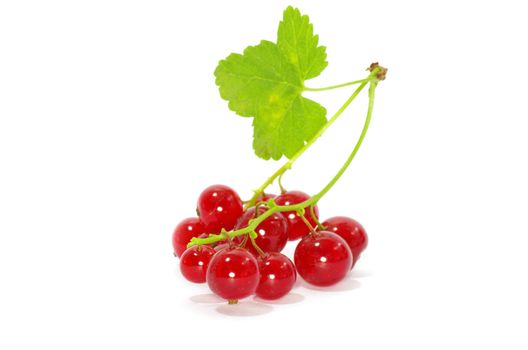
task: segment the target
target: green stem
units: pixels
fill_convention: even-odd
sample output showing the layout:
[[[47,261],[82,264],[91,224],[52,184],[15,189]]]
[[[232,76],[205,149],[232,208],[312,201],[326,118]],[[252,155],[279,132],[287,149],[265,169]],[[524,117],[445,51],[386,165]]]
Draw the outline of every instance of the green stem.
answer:
[[[346,83],[319,88],[314,88],[304,87],[304,91],[324,91],[328,90],[335,89],[351,85],[363,83],[363,82],[368,81],[368,77],[367,79],[360,80],[348,82]]]
[[[298,215],[307,227],[309,228],[311,234],[316,232],[315,229],[308,220],[305,216],[304,213],[298,213]]]
[[[310,215],[312,219],[316,224],[318,229],[320,230],[324,230],[325,228],[321,223],[318,218],[316,214],[315,213],[315,208],[312,204],[312,206],[310,206]]]
[[[331,126],[369,82],[375,76],[373,71],[367,79],[362,80],[361,84],[341,107],[313,137],[290,159],[270,177],[255,191],[253,196],[246,204],[246,209],[254,205],[261,194],[276,178],[283,175],[286,171],[290,169],[294,163],[316,140],[325,132],[327,128]]]
[[[281,174],[278,178],[278,183],[281,194],[285,193],[286,191],[287,190],[283,187],[282,182],[282,176],[285,174]]]
[[[358,151],[364,139],[369,127],[371,119],[374,104],[375,90],[377,85],[377,81],[371,81],[369,88],[369,101],[366,119],[361,133],[359,138],[353,150],[346,161],[338,172],[330,182],[318,193],[310,199],[315,199],[315,203],[326,194],[340,178],[348,167],[354,158]]]
[[[369,101],[366,119],[360,136],[353,150],[346,161],[338,172],[324,188],[320,192],[303,202],[296,204],[285,206],[277,206],[272,198],[268,202],[269,209],[254,219],[250,220],[248,226],[241,229],[230,232],[225,232],[219,235],[210,234],[208,238],[193,238],[188,245],[188,247],[196,245],[209,244],[224,240],[226,235],[233,237],[249,233],[255,231],[258,225],[270,216],[277,212],[298,211],[315,204],[327,193],[343,174],[353,160],[361,145],[364,139],[370,124],[373,109],[375,93],[375,89],[378,82],[374,75],[370,80],[369,93]],[[351,103],[356,94],[356,91],[345,103],[336,114],[337,116],[342,113],[345,108]],[[366,83],[359,87],[362,89]]]
[[[292,205],[284,206],[271,206],[268,210],[257,217],[257,218],[250,220],[248,226],[241,229],[230,232],[223,234],[215,235],[217,234],[211,234],[206,238],[199,238],[193,237],[187,247],[191,247],[195,245],[199,245],[215,243],[226,239],[226,235],[230,237],[233,237],[245,234],[248,234],[255,231],[259,224],[263,222],[267,218],[277,212],[296,211],[304,208],[308,206],[312,203],[316,203],[312,200],[313,196],[312,198],[304,202]]]
[[[260,257],[265,257],[266,255],[266,253],[259,247],[257,243],[256,243],[254,238],[250,238],[252,244],[254,249],[256,250]]]

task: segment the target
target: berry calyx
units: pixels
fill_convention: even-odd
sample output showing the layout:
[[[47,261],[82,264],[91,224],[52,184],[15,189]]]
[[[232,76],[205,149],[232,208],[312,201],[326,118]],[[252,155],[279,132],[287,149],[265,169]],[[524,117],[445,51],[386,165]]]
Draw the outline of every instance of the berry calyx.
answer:
[[[364,251],[368,244],[368,237],[364,228],[359,222],[351,218],[343,216],[337,216],[326,219],[322,224],[326,231],[332,232],[342,237],[346,241],[352,252],[354,261],[353,266],[360,257],[361,253]]]
[[[182,274],[185,278],[191,282],[196,283],[205,283],[206,279],[206,273],[209,263],[211,259],[215,253],[215,251],[212,247],[205,245],[201,246],[194,246],[186,250],[182,255],[180,261],[180,270]]]
[[[174,254],[179,258],[187,248],[187,245],[193,237],[197,237],[206,232],[203,224],[199,218],[186,218],[178,224],[173,232],[172,238],[172,242],[174,250]]]
[[[344,278],[351,268],[353,260],[352,254],[345,240],[336,234],[328,231],[320,231],[306,236],[300,241],[295,250],[294,257],[295,265],[299,274],[306,282],[318,286],[328,286],[336,284]]]
[[[267,256],[257,258],[260,275],[260,280],[257,288],[255,294],[262,299],[271,300],[279,299],[290,292],[294,285],[296,280],[296,273],[294,263],[287,257],[280,253],[270,253],[265,255]]]
[[[206,276],[207,283],[212,292],[227,300],[231,301],[241,299],[253,295],[259,282],[259,277],[258,264],[256,258],[245,249],[238,247],[231,248],[227,247],[217,252],[210,261]]]
[[[310,233],[310,229],[298,214],[296,211],[288,211],[281,214],[288,220],[288,239],[291,241],[301,238]],[[275,198],[275,203],[280,206],[286,206],[301,203],[311,198],[309,195],[300,191],[288,191]],[[310,208],[305,208],[304,218],[309,222],[312,228],[316,228],[317,224],[310,213]],[[316,204],[314,210],[315,216],[318,217],[318,209]]]
[[[214,185],[207,188],[200,194],[197,205],[197,210],[202,221],[203,222],[208,233],[219,233],[223,229],[228,231],[233,229],[238,219],[243,214],[243,204],[238,194],[230,187],[223,185]]]
[[[258,236],[255,238],[255,242],[262,251],[267,252],[280,252],[285,246],[288,240],[288,223],[284,216],[279,213],[273,213],[273,214],[260,223],[255,230]],[[256,218],[256,208],[252,207],[247,210],[239,219],[234,229],[240,229],[246,227],[251,219]],[[243,235],[242,236],[238,236],[233,239],[235,243],[240,244],[246,239],[245,248],[247,249],[256,256],[259,255],[253,246],[250,240],[245,238],[247,237]],[[261,214],[265,212],[267,208],[263,206],[259,206],[258,213]]]

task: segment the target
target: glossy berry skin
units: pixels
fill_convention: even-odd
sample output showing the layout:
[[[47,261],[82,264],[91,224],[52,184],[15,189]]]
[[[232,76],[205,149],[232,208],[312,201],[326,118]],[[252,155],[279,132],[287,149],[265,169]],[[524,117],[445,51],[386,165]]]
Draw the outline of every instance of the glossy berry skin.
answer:
[[[288,226],[289,240],[292,241],[301,238],[310,233],[310,229],[295,211],[281,213],[288,220]],[[288,191],[275,198],[276,204],[282,206],[297,204],[310,199],[309,195],[300,191]],[[305,209],[305,217],[313,228],[317,227],[316,223],[313,219],[310,213],[310,206]],[[317,218],[318,216],[318,210],[317,206],[314,206],[314,212]]]
[[[257,202],[266,202],[270,199],[272,198],[276,198],[277,196],[274,194],[267,193],[263,193],[258,197]]]
[[[183,276],[192,283],[205,283],[206,279],[206,273],[209,263],[216,251],[211,247],[206,245],[201,246],[194,246],[186,250],[182,255],[180,261],[180,270]]]
[[[238,247],[233,248],[226,248],[219,251],[214,255],[209,264],[206,277],[208,285],[212,292],[229,301],[241,299],[253,295],[259,282],[259,277],[258,264],[256,258],[249,252],[245,249]]]
[[[350,270],[352,265],[353,259],[351,251],[344,239],[333,233],[326,231],[322,231],[304,237],[297,246],[294,255],[295,265],[300,276],[308,283],[318,286],[330,286],[335,284],[342,280]]]
[[[260,276],[260,280],[255,294],[262,299],[271,300],[278,299],[289,293],[295,284],[296,278],[296,273],[294,263],[287,257],[280,253],[270,253],[263,257],[259,257],[258,260]]]
[[[288,226],[287,221],[281,213],[275,213],[271,215],[258,225],[255,231],[259,236],[255,239],[256,244],[265,252],[280,252],[285,246],[288,240]],[[246,227],[251,219],[255,218],[256,209],[253,207],[247,210],[240,218],[235,227],[235,229],[240,229]],[[248,238],[244,247],[256,256],[259,255]],[[244,235],[234,237],[235,243],[241,244],[245,237]],[[267,207],[259,206],[259,213],[261,214],[267,211]]]
[[[172,240],[175,255],[180,257],[186,249],[187,245],[193,237],[197,237],[205,232],[205,228],[199,218],[186,218],[178,224],[173,233]]]
[[[322,223],[326,230],[334,233],[342,237],[346,241],[352,252],[354,261],[355,264],[363,251],[364,251],[368,244],[368,237],[364,228],[359,222],[351,218],[343,216],[336,216],[328,219]]]
[[[239,196],[234,190],[227,186],[221,185],[214,185],[207,188],[200,194],[197,205],[197,208],[200,218],[204,224],[207,232],[210,233],[220,233],[222,228],[228,231],[233,229],[238,219],[243,214],[243,204]]]

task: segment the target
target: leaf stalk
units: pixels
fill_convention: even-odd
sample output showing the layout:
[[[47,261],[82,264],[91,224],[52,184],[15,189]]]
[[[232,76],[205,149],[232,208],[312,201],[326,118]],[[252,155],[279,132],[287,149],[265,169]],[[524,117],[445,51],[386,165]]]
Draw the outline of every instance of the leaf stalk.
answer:
[[[368,83],[369,85],[368,95],[369,99],[367,113],[362,131],[352,151],[346,161],[335,175],[322,190],[304,202],[285,206],[278,206],[272,198],[267,203],[269,209],[251,221],[246,227],[229,232],[223,232],[220,234],[211,234],[206,238],[193,238],[186,247],[191,247],[195,245],[199,245],[216,243],[226,239],[226,236],[234,237],[254,232],[259,224],[267,218],[277,212],[298,211],[303,211],[308,207],[313,206],[331,189],[344,173],[353,160],[361,146],[368,130],[372,116],[375,94],[375,90],[379,81],[379,76],[380,72],[386,72],[385,68],[378,66],[371,70],[369,77],[363,81],[360,85],[335,114],[302,149],[289,160],[279,169],[260,187],[255,192],[253,198],[248,201],[247,207],[255,205],[256,201],[266,188],[278,177],[291,168],[293,164],[324,132],[344,111]]]

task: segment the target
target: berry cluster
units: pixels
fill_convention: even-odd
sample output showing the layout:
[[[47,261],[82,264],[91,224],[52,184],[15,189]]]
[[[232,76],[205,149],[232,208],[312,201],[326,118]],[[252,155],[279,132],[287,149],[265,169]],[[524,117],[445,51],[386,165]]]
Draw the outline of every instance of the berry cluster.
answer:
[[[271,300],[280,298],[289,293],[295,283],[297,273],[308,283],[318,286],[330,286],[341,281],[352,268],[367,245],[368,239],[364,228],[355,220],[342,216],[331,217],[320,224],[318,217],[318,210],[315,204],[301,210],[289,209],[310,200],[310,196],[300,191],[285,191],[278,196],[263,193],[254,201],[249,201],[247,209],[237,193],[229,187],[222,185],[214,185],[205,189],[198,198],[197,208],[198,218],[186,218],[174,230],[172,241],[175,255],[180,258],[180,270],[186,279],[195,283],[206,283],[213,292],[231,303],[254,294],[263,299]],[[288,241],[295,241],[299,239],[294,255],[294,264],[288,257],[281,253]],[[187,247],[191,241],[196,242],[196,238],[203,238],[206,242],[208,237],[219,238],[208,244],[198,244]],[[258,224],[254,229],[246,233],[252,222]],[[265,220],[255,221],[261,215]]]

